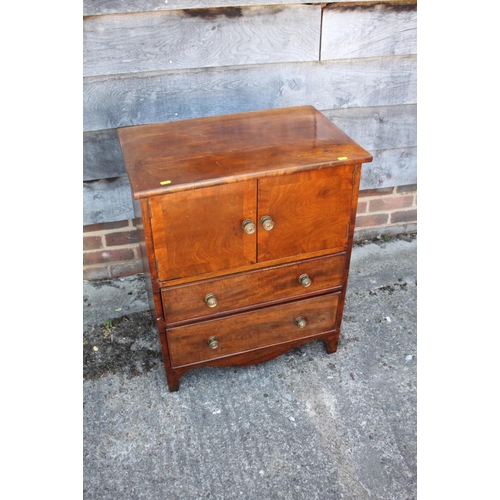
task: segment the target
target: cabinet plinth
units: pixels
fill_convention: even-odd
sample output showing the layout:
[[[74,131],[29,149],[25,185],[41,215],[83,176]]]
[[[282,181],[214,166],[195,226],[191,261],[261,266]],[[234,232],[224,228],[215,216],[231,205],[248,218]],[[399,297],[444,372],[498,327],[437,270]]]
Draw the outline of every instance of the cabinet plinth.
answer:
[[[312,106],[296,107],[122,128],[118,134],[134,198],[151,306],[158,329],[169,390],[178,391],[180,376],[188,370],[206,365],[221,366],[248,365],[269,360],[305,342],[316,339],[323,339],[328,353],[336,352],[342,318],[349,268],[362,163],[371,161],[373,157]]]

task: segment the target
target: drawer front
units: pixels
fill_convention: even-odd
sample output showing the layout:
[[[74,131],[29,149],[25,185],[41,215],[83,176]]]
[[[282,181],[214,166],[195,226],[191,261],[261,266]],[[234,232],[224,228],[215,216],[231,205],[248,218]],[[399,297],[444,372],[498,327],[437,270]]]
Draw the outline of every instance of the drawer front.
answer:
[[[172,366],[177,367],[210,360],[303,338],[311,337],[334,329],[339,295],[335,293],[270,307],[239,314],[216,320],[210,320],[194,324],[167,329],[167,335]],[[305,324],[297,323],[297,318],[303,318]]]
[[[344,253],[318,258],[258,271],[253,271],[226,278],[221,278],[190,284],[167,288],[162,291],[162,297],[166,322],[173,323],[190,319],[209,317],[230,311],[266,302],[304,296],[304,295],[334,287],[341,286],[345,259]],[[216,299],[209,302],[210,308],[205,298],[211,294]],[[307,287],[308,282],[303,275],[307,275],[311,282]],[[303,277],[302,283],[298,280]]]

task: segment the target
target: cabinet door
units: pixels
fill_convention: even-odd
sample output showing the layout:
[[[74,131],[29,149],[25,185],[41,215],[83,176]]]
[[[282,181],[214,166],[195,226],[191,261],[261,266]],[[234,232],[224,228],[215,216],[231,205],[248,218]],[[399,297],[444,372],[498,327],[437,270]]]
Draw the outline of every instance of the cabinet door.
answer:
[[[345,165],[343,166],[261,179],[258,183],[258,256],[259,262],[329,249],[341,250],[347,245],[353,189],[353,166]],[[275,226],[266,232],[260,222],[261,218],[270,216]]]
[[[256,262],[256,233],[246,234],[242,227],[243,220],[250,219],[255,223],[256,209],[256,181],[248,181],[172,193],[155,197],[149,200],[154,249],[159,280],[167,280],[217,271],[250,264]]]

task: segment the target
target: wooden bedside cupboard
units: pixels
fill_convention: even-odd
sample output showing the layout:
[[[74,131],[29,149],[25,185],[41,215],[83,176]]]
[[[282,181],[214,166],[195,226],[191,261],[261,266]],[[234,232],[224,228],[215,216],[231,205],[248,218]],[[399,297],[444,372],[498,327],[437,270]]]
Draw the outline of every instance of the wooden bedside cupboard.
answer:
[[[344,306],[362,163],[372,161],[372,156],[311,105],[121,128],[118,133],[132,192],[150,302],[158,331],[169,390],[177,391],[181,375],[191,369],[208,365],[217,366],[248,365],[269,360],[303,343],[317,339],[324,341],[328,353],[336,352]]]

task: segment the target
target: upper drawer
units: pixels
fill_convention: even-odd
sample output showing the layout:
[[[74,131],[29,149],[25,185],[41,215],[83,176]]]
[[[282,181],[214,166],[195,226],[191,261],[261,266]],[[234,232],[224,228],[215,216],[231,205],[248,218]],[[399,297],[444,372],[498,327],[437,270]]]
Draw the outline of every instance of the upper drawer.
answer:
[[[229,277],[215,279],[163,289],[162,296],[164,310],[167,323],[172,323],[217,315],[230,311],[251,306],[262,303],[298,297],[330,288],[341,286],[345,259],[345,253],[317,258],[257,271],[243,273]],[[214,300],[210,301],[204,299],[211,294]],[[303,276],[302,282],[298,281]]]

